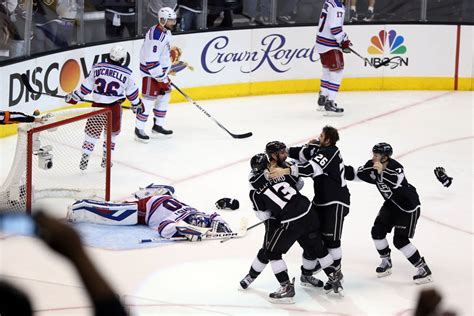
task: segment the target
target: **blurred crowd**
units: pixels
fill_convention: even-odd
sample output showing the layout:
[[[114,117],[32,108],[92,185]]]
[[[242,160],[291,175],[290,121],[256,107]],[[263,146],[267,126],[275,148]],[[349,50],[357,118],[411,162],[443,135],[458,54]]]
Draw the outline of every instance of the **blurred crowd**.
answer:
[[[197,31],[215,28],[250,27],[280,25],[317,24],[324,0],[146,0],[142,1],[132,0],[0,0],[0,61],[22,56],[28,56],[39,53],[63,49],[70,46],[109,41],[119,39],[140,37],[144,35],[150,26],[156,24],[158,10],[165,6],[174,8],[178,14],[178,21],[175,32]],[[363,23],[384,22],[393,23],[406,21],[435,23],[474,22],[473,0],[351,0],[346,11],[345,23]]]

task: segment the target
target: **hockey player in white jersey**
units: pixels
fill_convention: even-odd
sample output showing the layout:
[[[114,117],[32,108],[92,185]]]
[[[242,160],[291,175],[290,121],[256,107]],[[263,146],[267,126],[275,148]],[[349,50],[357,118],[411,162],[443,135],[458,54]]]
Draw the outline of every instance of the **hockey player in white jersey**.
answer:
[[[140,51],[140,70],[142,77],[142,95],[145,111],[136,116],[135,140],[148,143],[149,137],[144,130],[149,114],[153,108],[154,124],[152,130],[152,134],[160,135],[171,135],[174,131],[165,129],[164,130],[163,125],[169,104],[171,91],[171,83],[168,75],[171,68],[170,41],[172,36],[171,31],[176,23],[176,14],[172,8],[164,7],[158,11],[159,23],[149,29],[146,35]]]
[[[130,225],[141,224],[146,225],[157,232],[162,238],[185,237],[192,241],[197,241],[209,232],[224,233],[230,233],[232,232],[228,225],[218,213],[208,214],[199,211],[173,197],[175,190],[172,186],[151,184],[133,194],[136,200],[119,203],[89,200],[81,200],[74,203],[68,210],[67,219],[72,222],[86,222],[109,225]]]
[[[66,103],[75,104],[83,100],[85,96],[92,93],[93,99],[92,107],[106,108],[110,108],[112,112],[112,134],[111,149],[114,150],[116,138],[119,134],[121,130],[121,123],[122,111],[121,104],[127,97],[132,105],[132,110],[137,113],[143,112],[143,105],[139,97],[139,91],[137,86],[134,81],[132,71],[124,65],[127,55],[126,50],[122,47],[117,45],[112,48],[107,61],[93,65],[89,74],[78,89],[66,95],[65,99]],[[97,118],[91,118],[87,120],[85,131],[85,138],[82,149],[82,155],[79,167],[83,170],[87,169],[90,154],[93,152],[95,145],[105,127],[97,128],[100,123]],[[106,142],[104,141],[103,146],[104,150],[104,154],[102,158],[102,167],[106,166]]]
[[[326,0],[320,16],[316,41],[316,48],[320,55],[321,63],[323,67],[318,103],[320,111],[326,111],[325,115],[332,116],[341,116],[345,110],[336,106],[335,100],[343,77],[344,61],[342,52],[349,53],[349,48],[351,43],[347,35],[343,30],[343,25],[346,0]]]

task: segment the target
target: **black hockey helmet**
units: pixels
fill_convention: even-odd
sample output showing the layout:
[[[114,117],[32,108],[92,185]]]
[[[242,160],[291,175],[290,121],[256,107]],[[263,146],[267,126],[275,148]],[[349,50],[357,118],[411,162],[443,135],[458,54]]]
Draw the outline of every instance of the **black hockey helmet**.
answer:
[[[270,158],[273,153],[277,153],[281,151],[282,150],[286,149],[286,144],[282,143],[284,142],[276,141],[272,141],[268,143],[267,143],[265,148],[265,152]]]
[[[391,145],[387,143],[383,142],[382,142],[374,145],[372,151],[374,153],[381,154],[382,156],[391,157],[392,153],[393,155],[393,150]]]
[[[253,172],[257,173],[262,171],[266,169],[268,165],[269,162],[267,157],[266,154],[262,153],[260,153],[253,156],[250,161],[250,165]]]

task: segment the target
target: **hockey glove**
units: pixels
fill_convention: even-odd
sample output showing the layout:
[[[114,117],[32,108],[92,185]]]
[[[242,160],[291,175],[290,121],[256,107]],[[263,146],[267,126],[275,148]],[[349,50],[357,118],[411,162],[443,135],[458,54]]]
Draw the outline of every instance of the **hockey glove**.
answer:
[[[82,98],[74,91],[65,96],[65,102],[71,104],[76,104],[80,101],[82,101]]]
[[[349,47],[353,45],[352,44],[350,40],[346,37],[341,43],[341,47],[343,52],[346,53],[350,53],[351,51]]]
[[[239,201],[235,199],[227,198],[220,198],[215,204],[216,208],[221,209],[228,209],[235,210],[239,208]]]
[[[145,110],[144,105],[140,99],[140,103],[134,106],[133,104],[131,108],[131,109],[134,114],[140,114],[144,113]]]
[[[446,173],[444,168],[442,167],[436,167],[434,170],[435,175],[439,181],[444,185],[442,186],[448,187],[451,185],[453,178],[448,176]]]

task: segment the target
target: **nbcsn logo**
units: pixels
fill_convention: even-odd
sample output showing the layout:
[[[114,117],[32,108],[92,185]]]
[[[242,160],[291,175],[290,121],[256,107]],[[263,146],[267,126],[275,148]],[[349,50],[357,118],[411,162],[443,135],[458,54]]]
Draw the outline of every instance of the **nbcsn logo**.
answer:
[[[374,57],[376,56],[370,58],[372,65],[378,65],[383,63],[387,66],[389,66],[391,70],[400,66],[408,66],[408,57],[403,58],[403,56],[407,51],[407,47],[403,44],[405,40],[403,36],[397,34],[396,30],[391,30],[387,32],[382,29],[376,36],[372,36],[371,40],[371,44],[367,50],[370,55],[384,55],[379,57]],[[364,66],[369,66],[367,59]],[[390,57],[386,55],[397,55]]]

